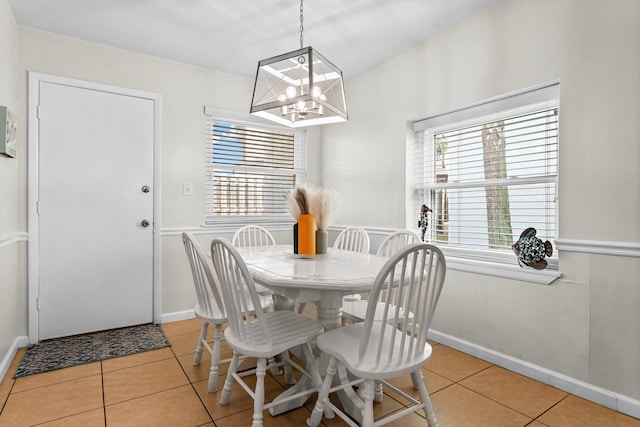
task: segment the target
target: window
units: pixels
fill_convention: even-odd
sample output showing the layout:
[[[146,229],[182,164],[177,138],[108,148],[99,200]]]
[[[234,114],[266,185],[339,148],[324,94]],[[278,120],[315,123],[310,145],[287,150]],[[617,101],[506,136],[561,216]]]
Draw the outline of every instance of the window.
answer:
[[[512,244],[517,240],[524,228],[535,227],[539,238],[553,241],[557,235],[556,230],[558,160],[558,84],[553,84],[532,90],[495,99],[461,110],[418,121],[413,124],[416,135],[414,151],[415,161],[413,198],[408,209],[416,215],[413,223],[417,225],[421,206],[425,203],[431,210],[425,238],[437,244],[450,254],[494,261],[513,262]]]
[[[207,114],[206,224],[259,222],[266,223],[292,222],[287,207],[284,195],[288,190],[305,183],[306,171],[306,133],[302,130],[293,130],[234,119],[230,119]]]

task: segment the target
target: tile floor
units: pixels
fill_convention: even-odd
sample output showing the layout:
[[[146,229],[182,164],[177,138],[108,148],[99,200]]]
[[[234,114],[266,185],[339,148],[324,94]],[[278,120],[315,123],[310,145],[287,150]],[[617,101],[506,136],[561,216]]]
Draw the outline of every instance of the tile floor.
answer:
[[[252,417],[252,401],[240,387],[234,387],[230,405],[222,407],[218,403],[218,393],[209,394],[206,389],[210,358],[205,350],[200,366],[192,366],[193,354],[201,325],[196,319],[162,325],[173,347],[16,379],[11,379],[25,349],[20,350],[0,387],[0,427],[39,426],[91,426],[215,426],[219,427],[250,426]],[[623,427],[640,427],[640,420],[622,414],[522,376],[437,343],[432,343],[434,352],[423,373],[441,427],[517,427],[521,426],[580,427],[600,426]],[[275,417],[265,414],[265,427],[303,426],[315,402],[313,394],[304,407]],[[269,400],[286,388],[282,376],[273,377],[268,373],[265,388]],[[397,410],[402,404],[390,393],[375,409],[376,416]],[[413,414],[389,425],[395,426],[426,426],[425,418]],[[413,391],[408,378],[399,380],[395,383],[409,392]],[[337,418],[323,421],[326,426],[347,425]],[[313,305],[307,305],[307,313],[313,317]],[[223,357],[230,356],[229,348],[224,348]],[[226,372],[226,365],[221,365],[221,372]]]

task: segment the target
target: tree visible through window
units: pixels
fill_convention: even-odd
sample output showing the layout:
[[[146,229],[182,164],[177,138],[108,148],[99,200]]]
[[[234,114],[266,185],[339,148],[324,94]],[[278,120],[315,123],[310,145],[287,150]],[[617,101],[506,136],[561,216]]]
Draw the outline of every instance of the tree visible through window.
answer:
[[[511,247],[523,230],[529,227],[537,228],[539,237],[552,240],[556,235],[556,186],[558,167],[558,113],[557,100],[492,114],[485,120],[475,118],[428,127],[431,122],[426,119],[417,133],[414,197],[410,208],[417,214],[423,203],[432,209],[427,238],[447,247],[511,251]]]

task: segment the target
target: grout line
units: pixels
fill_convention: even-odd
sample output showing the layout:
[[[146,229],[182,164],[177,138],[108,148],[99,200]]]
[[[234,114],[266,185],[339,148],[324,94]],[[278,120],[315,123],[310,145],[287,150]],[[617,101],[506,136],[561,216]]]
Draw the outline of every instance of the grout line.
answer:
[[[554,408],[570,396],[572,395],[568,393],[564,396],[564,397],[537,416],[535,420],[537,420],[545,414]],[[537,421],[543,424],[545,424],[540,421]]]
[[[193,381],[190,379],[187,373],[182,365],[179,360],[178,357],[174,351],[171,347],[171,351],[175,358],[181,369],[185,375],[198,399],[201,403],[204,408],[210,419],[214,424],[215,427],[215,422],[212,415],[207,406],[198,392]]]
[[[488,396],[470,388],[462,384],[458,384],[459,386],[463,388],[487,399],[491,401],[500,405],[501,406],[524,416],[530,420],[527,424],[527,425],[536,420],[537,417],[533,418],[529,415],[525,414],[518,410],[509,406],[504,403],[494,399]],[[551,405],[554,406],[556,405]]]
[[[106,407],[105,394],[104,373],[104,369],[103,362],[101,359],[100,364],[101,379],[102,397],[103,414],[104,422],[104,427],[107,427],[107,420]]]

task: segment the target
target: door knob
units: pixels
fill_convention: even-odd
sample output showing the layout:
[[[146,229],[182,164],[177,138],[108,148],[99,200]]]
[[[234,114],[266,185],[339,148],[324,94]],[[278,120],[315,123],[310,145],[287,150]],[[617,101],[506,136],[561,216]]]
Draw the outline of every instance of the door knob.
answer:
[[[147,228],[150,224],[149,220],[145,219],[144,218],[141,222],[142,227],[146,228],[146,226]]]
[[[146,185],[144,185],[141,190],[142,190],[143,193],[148,193],[150,191],[150,187]]]

